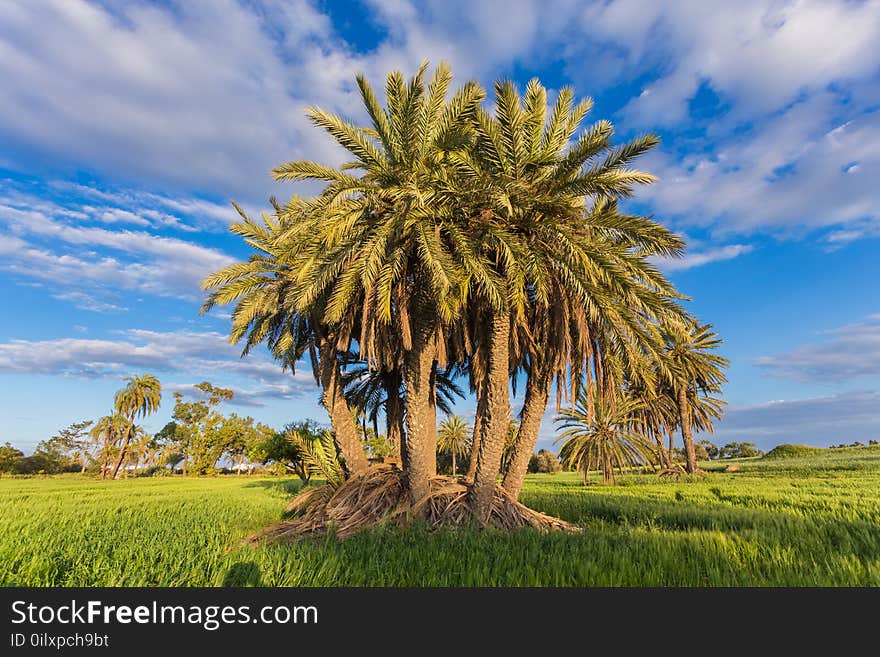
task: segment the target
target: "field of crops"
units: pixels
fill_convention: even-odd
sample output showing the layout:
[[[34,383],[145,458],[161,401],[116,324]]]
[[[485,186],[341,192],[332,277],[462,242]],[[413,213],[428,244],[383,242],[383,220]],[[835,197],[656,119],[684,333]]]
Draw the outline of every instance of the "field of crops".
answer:
[[[105,482],[74,476],[0,479],[0,585],[112,585],[411,586],[511,586],[534,585],[577,586],[880,585],[880,448],[822,450],[822,454],[742,461],[738,472],[713,471],[697,481],[661,482],[653,475],[631,476],[616,487],[582,486],[575,474],[531,475],[522,498],[527,505],[586,526],[581,534],[540,534],[533,532],[427,531],[419,527],[371,532],[340,543],[330,540],[252,548],[242,545],[242,537],[279,518],[296,481],[232,476],[204,479],[160,478]]]

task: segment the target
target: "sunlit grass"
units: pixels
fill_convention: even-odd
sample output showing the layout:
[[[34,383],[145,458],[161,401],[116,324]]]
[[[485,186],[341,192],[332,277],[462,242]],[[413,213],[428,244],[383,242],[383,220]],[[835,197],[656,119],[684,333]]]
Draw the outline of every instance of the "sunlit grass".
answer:
[[[583,486],[575,474],[529,476],[522,500],[531,507],[586,525],[584,533],[542,535],[533,531],[503,532],[400,530],[375,531],[338,543],[331,539],[295,544],[246,547],[240,542],[247,534],[280,518],[287,499],[298,484],[293,480],[230,477],[201,479],[166,478],[103,482],[77,477],[0,479],[0,585],[126,586],[250,584],[292,586],[434,586],[751,585],[880,585],[880,449],[827,451],[818,457],[739,461],[739,473],[709,472],[703,480],[661,483],[654,475],[630,475],[618,487]]]

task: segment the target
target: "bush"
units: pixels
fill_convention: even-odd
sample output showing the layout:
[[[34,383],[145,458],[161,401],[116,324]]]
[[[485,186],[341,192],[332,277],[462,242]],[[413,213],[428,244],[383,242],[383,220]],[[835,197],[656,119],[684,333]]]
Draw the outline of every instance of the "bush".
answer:
[[[769,459],[782,458],[792,458],[816,456],[822,454],[825,450],[821,448],[804,445],[784,444],[775,447],[767,453],[765,458]]]
[[[543,473],[554,474],[562,470],[562,466],[555,454],[547,450],[541,449],[537,453],[532,455],[529,462],[528,469],[528,473]]]
[[[23,452],[14,447],[7,441],[4,445],[0,446],[0,473],[12,473],[17,471],[19,464],[24,457]]]
[[[717,445],[706,439],[703,439],[694,445],[697,452],[697,456],[698,460],[704,460],[717,459],[720,454],[720,450]],[[705,456],[701,456],[701,453],[705,453]]]
[[[704,444],[709,441],[702,441],[694,444],[695,456],[697,461],[706,461],[717,457],[719,451],[713,444],[715,456],[713,457],[710,452]],[[684,448],[674,448],[674,461],[679,462],[686,462],[686,452]]]
[[[754,443],[748,442],[733,442],[725,445],[720,449],[719,458],[723,459],[740,458],[750,458],[763,456],[764,452],[758,449]]]

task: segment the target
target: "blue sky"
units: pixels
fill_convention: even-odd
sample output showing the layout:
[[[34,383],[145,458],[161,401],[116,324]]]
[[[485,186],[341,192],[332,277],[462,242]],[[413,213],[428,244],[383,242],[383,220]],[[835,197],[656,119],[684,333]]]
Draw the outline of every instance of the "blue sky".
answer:
[[[69,422],[104,415],[125,375],[153,371],[165,384],[163,407],[145,426],[156,431],[170,418],[172,395],[206,379],[237,391],[237,411],[277,426],[301,417],[324,418],[308,370],[286,375],[261,352],[242,360],[224,338],[229,320],[223,309],[200,317],[198,281],[208,272],[249,252],[226,231],[233,198],[254,213],[266,208],[268,199],[310,190],[272,182],[268,171],[279,162],[304,157],[338,164],[341,154],[302,114],[311,104],[362,119],[353,81],[363,71],[379,88],[388,70],[412,72],[422,59],[450,61],[458,80],[509,77],[522,84],[536,75],[554,92],[565,84],[596,100],[591,120],[612,119],[620,137],[656,130],[663,143],[640,164],[660,178],[629,204],[686,235],[690,248],[682,260],[661,264],[691,301],[693,311],[716,326],[730,361],[727,416],[717,427],[716,441],[751,440],[766,448],[781,442],[824,444],[880,438],[880,184],[880,2],[635,2],[483,2],[380,0],[348,3],[268,0],[192,2],[42,0],[0,4],[0,316],[0,438],[27,450]],[[542,447],[552,440],[552,408],[542,427]],[[472,414],[470,399],[458,410]]]

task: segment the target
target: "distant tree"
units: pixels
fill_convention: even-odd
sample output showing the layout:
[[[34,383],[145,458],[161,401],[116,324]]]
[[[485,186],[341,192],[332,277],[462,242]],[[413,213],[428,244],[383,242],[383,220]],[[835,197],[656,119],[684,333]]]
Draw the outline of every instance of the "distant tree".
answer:
[[[519,432],[519,423],[513,419],[509,419],[507,427],[507,432],[502,452],[502,456],[501,463],[500,472],[503,476],[509,471],[514,454],[514,450],[517,443]]]
[[[256,458],[264,464],[274,462],[279,464],[287,471],[296,475],[305,483],[309,482],[312,472],[304,458],[304,452],[302,446],[304,442],[311,443],[319,440],[324,431],[323,427],[316,421],[309,419],[287,424],[281,432],[274,432],[263,440],[253,454]]]
[[[451,458],[451,472],[454,477],[458,474],[457,457],[466,455],[470,452],[471,438],[471,427],[459,416],[454,414],[449,416],[440,424],[438,432],[438,452],[442,454],[449,454]]]
[[[563,442],[559,455],[563,464],[574,468],[581,473],[584,483],[589,483],[590,469],[597,468],[602,470],[606,484],[614,484],[614,470],[622,471],[623,467],[650,464],[655,458],[655,445],[638,430],[637,421],[640,403],[623,395],[614,401],[601,399],[599,395],[588,395],[586,386],[580,390],[574,410],[563,409],[555,421],[563,430],[556,442]]]
[[[701,324],[694,319],[683,323],[677,321],[665,323],[664,330],[666,345],[666,355],[670,368],[670,380],[679,408],[679,423],[686,456],[686,469],[688,473],[696,472],[696,455],[694,449],[693,432],[697,418],[693,407],[699,404],[699,397],[709,401],[713,417],[720,417],[720,404],[724,403],[711,395],[720,391],[720,385],[726,381],[723,371],[729,361],[715,352],[722,345],[722,340],[712,330],[711,324]],[[707,416],[704,421],[711,427],[711,419]]]
[[[20,462],[24,457],[24,453],[20,450],[14,447],[8,442],[7,442],[0,447],[0,472],[5,473],[12,473],[18,471]]]
[[[234,394],[232,390],[217,387],[206,381],[194,386],[202,394],[202,398],[194,401],[186,401],[181,392],[174,393],[175,403],[172,415],[175,424],[174,431],[175,442],[178,450],[183,456],[182,463],[183,473],[205,474],[212,472],[225,450],[220,430],[225,418],[215,409],[220,403],[234,399]]]
[[[695,446],[697,449],[697,458],[710,459],[714,460],[718,458],[720,454],[720,450],[718,446],[706,439],[701,439]],[[701,447],[706,456],[700,456],[700,449]]]
[[[89,433],[91,440],[91,449],[95,455],[96,460],[100,463],[101,471],[101,478],[105,479],[110,469],[110,463],[118,456],[118,445],[127,429],[127,420],[121,415],[115,414],[102,417],[92,426]]]
[[[274,430],[266,425],[257,422],[251,417],[241,417],[233,413],[228,417],[224,418],[217,432],[216,440],[239,474],[247,461],[252,465],[260,459],[251,459],[252,455],[256,456],[259,452],[259,445],[275,434]]]
[[[541,449],[531,457],[528,467],[528,473],[543,473],[554,474],[562,470],[562,466],[557,456],[553,453],[545,449]]]
[[[732,442],[721,447],[719,455],[721,459],[758,457],[763,456],[764,452],[758,449],[754,443],[750,442]]]
[[[57,435],[52,437],[49,441],[53,441],[56,448],[64,453],[73,461],[81,465],[81,474],[85,472],[92,458],[91,451],[91,443],[88,430],[95,423],[90,420],[75,422],[60,430]]]
[[[113,479],[118,478],[120,469],[125,459],[129,443],[133,436],[134,424],[136,417],[150,415],[158,409],[161,401],[161,385],[158,379],[150,374],[132,376],[127,379],[127,385],[116,393],[114,403],[116,413],[126,418],[127,426],[120,443],[119,454],[113,470]]]
[[[13,472],[21,474],[55,474],[76,469],[80,466],[68,457],[63,446],[56,437],[39,442],[32,455],[17,459]]]

